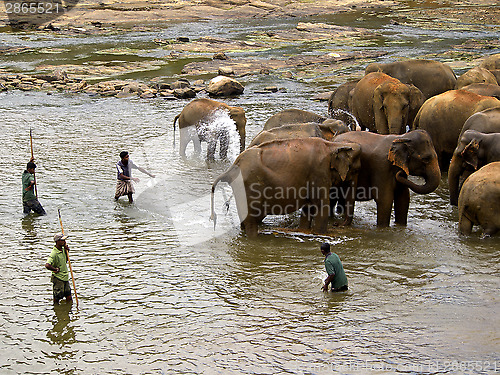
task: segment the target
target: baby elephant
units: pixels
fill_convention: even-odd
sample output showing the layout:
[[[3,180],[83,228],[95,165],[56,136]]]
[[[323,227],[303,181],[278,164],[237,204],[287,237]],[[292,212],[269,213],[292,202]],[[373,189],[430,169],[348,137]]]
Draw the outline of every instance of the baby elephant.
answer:
[[[174,118],[174,136],[175,134],[175,123],[179,118],[180,140],[180,155],[185,157],[185,151],[188,143],[193,140],[195,152],[200,152],[201,148],[200,141],[208,141],[207,160],[213,160],[217,143],[220,140],[220,154],[221,158],[226,158],[228,149],[229,135],[228,129],[212,126],[217,116],[217,111],[225,111],[234,122],[240,138],[240,152],[244,150],[245,146],[245,130],[246,122],[245,111],[240,107],[232,107],[224,103],[204,98],[192,100],[184,109]],[[189,131],[190,126],[192,131]]]
[[[472,232],[473,225],[480,225],[486,235],[493,235],[499,231],[500,227],[500,216],[498,212],[500,208],[500,162],[494,162],[483,167],[468,177],[464,183],[460,193],[458,202],[459,216],[459,229],[460,233],[468,235]]]

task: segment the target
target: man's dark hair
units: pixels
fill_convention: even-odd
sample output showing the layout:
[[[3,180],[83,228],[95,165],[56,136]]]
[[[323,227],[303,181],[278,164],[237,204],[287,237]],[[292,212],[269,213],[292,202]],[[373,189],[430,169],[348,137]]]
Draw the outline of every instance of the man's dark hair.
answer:
[[[120,158],[122,159],[128,155],[129,153],[126,151],[122,151],[120,154]]]
[[[34,169],[36,168],[36,164],[33,162],[28,162],[27,165],[27,169]]]
[[[330,244],[325,242],[326,243],[322,243],[321,246],[321,250],[328,252],[330,252]]]

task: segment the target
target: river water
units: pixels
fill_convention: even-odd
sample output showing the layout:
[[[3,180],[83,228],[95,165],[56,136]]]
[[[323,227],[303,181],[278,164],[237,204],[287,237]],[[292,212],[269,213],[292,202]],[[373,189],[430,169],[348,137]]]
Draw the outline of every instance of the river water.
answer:
[[[250,241],[240,232],[233,200],[226,215],[221,206],[231,192],[221,186],[216,195],[217,228],[210,221],[210,183],[231,164],[220,160],[209,166],[188,147],[188,159],[180,158],[172,127],[173,119],[189,101],[144,100],[90,97],[86,95],[9,91],[0,94],[2,129],[0,143],[3,188],[0,200],[3,259],[0,280],[0,373],[5,374],[170,374],[210,374],[465,373],[490,374],[500,369],[499,273],[500,239],[481,237],[479,231],[466,238],[457,234],[457,210],[449,205],[446,179],[433,194],[412,197],[407,227],[377,228],[373,201],[357,205],[352,227],[334,230],[327,236],[314,236],[291,232],[298,217],[268,217],[257,240]],[[328,76],[290,80],[272,76],[244,76],[245,94],[227,102],[244,107],[248,117],[247,144],[272,114],[293,106],[326,115],[326,103],[309,100],[312,94],[330,89],[361,69],[355,62]],[[470,27],[468,32],[394,23],[383,12],[375,14],[360,13],[318,21],[342,24],[351,18],[357,26],[375,28],[381,35],[357,45],[335,46],[347,50],[363,48],[387,50],[389,59],[399,56],[416,57],[428,54],[441,54],[471,38],[498,39],[500,32],[493,27]],[[38,51],[45,45],[66,50],[51,61],[70,61],[78,55],[97,60],[97,52],[113,44],[134,48],[157,59],[161,51],[149,51],[152,34],[128,33],[119,36],[64,38],[29,34],[0,34],[5,42],[32,46],[34,50],[17,57],[2,56],[1,66],[27,71],[50,58]],[[60,231],[58,208],[67,234],[79,304],[52,306],[50,273],[43,267],[53,245],[52,235]],[[21,175],[30,155],[29,130],[33,129],[39,196],[48,216],[22,218]],[[157,175],[153,180],[137,171],[135,202],[114,201],[115,165],[121,150],[129,150],[132,161]],[[320,292],[322,281],[326,276],[319,246],[324,241],[330,241],[343,262],[349,281],[349,292],[337,294]],[[239,35],[277,25],[255,20],[250,23],[235,22],[225,27],[215,23],[173,25],[158,32],[158,37],[183,32]],[[274,94],[256,95],[253,91],[271,83],[287,89]],[[309,52],[313,45],[290,46],[288,51]],[[282,21],[280,27],[296,25],[297,20]],[[167,64],[162,72],[178,69]],[[282,54],[286,49],[267,53]]]

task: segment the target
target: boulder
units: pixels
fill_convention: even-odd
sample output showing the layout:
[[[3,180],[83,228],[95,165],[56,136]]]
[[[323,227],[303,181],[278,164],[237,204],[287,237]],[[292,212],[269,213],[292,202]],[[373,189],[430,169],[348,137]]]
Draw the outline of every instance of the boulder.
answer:
[[[174,90],[179,89],[189,88],[190,86],[190,84],[188,80],[182,78],[170,84],[170,89]]]
[[[183,88],[174,89],[173,91],[173,95],[177,98],[182,99],[192,98],[196,97],[196,92],[193,88],[189,87],[185,87]]]
[[[208,94],[212,96],[229,96],[238,95],[244,92],[244,88],[239,82],[234,79],[224,76],[217,76],[210,81],[206,90],[207,90]]]

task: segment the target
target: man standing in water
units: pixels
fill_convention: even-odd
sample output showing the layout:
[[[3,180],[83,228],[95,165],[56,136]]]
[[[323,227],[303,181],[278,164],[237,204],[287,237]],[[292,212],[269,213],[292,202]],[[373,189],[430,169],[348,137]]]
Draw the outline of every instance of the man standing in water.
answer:
[[[35,186],[35,177],[34,177],[36,165],[33,161],[33,158],[27,164],[27,168],[24,172],[22,176],[22,182],[23,190],[22,195],[23,207],[23,211],[24,215],[28,215],[32,210],[36,213],[40,215],[45,215],[46,213],[42,206],[38,200],[34,192]]]
[[[45,266],[48,270],[52,271],[51,280],[53,284],[53,300],[55,305],[59,304],[60,300],[65,297],[67,302],[72,302],[71,291],[69,283],[69,275],[67,265],[67,260],[66,251],[70,252],[66,240],[67,237],[61,233],[54,236],[55,246],[54,246]]]
[[[129,158],[129,153],[126,151],[121,151],[120,156],[121,160],[116,164],[117,172],[117,182],[115,196],[115,200],[118,200],[119,197],[127,195],[130,203],[132,203],[133,199],[132,195],[135,191],[131,181],[139,182],[139,178],[133,178],[131,174],[131,169],[137,169],[155,179],[155,175],[151,174],[144,169],[135,165]]]
[[[328,291],[328,286],[331,282],[331,288],[332,292],[337,292],[344,291],[348,290],[348,283],[347,278],[344,271],[343,266],[337,254],[330,252],[330,243],[323,243],[320,248],[322,253],[325,257],[325,266],[328,276],[325,280],[325,283],[322,288],[323,291]]]

